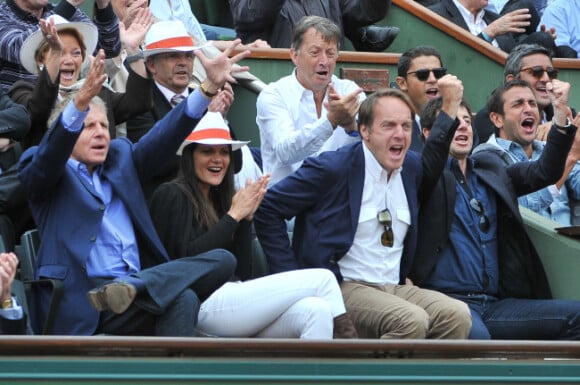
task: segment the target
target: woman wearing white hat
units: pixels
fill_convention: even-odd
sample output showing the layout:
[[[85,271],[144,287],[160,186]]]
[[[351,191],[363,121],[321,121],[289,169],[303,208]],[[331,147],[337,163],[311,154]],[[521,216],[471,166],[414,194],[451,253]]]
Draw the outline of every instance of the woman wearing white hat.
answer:
[[[28,108],[33,122],[31,131],[28,137],[22,141],[22,146],[26,148],[39,143],[46,130],[46,122],[58,100],[64,99],[80,89],[83,80],[79,80],[83,63],[88,63],[89,57],[96,47],[98,34],[97,28],[92,23],[70,22],[58,15],[52,15],[46,20],[40,20],[40,29],[28,37],[23,44],[20,54],[21,63],[30,73],[39,73],[39,78],[35,84],[23,81],[16,82],[8,93],[12,99]],[[126,93],[116,93],[104,86],[99,95],[107,103],[107,113],[110,125],[111,138],[116,138],[115,125],[144,112],[150,107],[151,99],[150,93],[151,81],[147,76],[143,60],[130,64],[131,69]],[[122,27],[122,38],[125,46],[131,46],[135,52],[139,52],[139,45],[152,22],[152,15],[145,9],[139,16],[141,21],[126,32]]]
[[[220,248],[228,249],[236,256],[238,263],[235,277],[216,291],[207,299],[203,298],[197,328],[201,334],[229,337],[309,338],[314,339],[353,338],[357,336],[355,329],[346,313],[338,283],[332,273],[324,269],[307,269],[293,271],[252,279],[251,248],[251,220],[265,193],[269,176],[264,176],[253,182],[248,181],[245,187],[234,194],[232,151],[248,143],[232,140],[228,128],[220,113],[208,112],[177,151],[181,155],[179,175],[175,180],[161,185],[155,192],[151,200],[150,211],[159,236],[172,259]]]

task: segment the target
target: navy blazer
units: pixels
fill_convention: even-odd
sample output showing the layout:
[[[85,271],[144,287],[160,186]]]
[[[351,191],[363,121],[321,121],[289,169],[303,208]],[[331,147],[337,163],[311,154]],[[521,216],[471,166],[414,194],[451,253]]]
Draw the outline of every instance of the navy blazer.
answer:
[[[480,181],[488,186],[494,193],[493,199],[497,201],[499,277],[499,296],[503,298],[551,298],[551,291],[539,256],[526,232],[523,220],[519,211],[517,197],[537,190],[556,182],[563,173],[566,159],[574,137],[574,131],[565,135],[552,128],[548,137],[547,144],[540,159],[535,162],[520,162],[506,167],[500,157],[488,151],[482,151],[471,156],[474,161],[474,172]],[[456,181],[451,171],[446,169],[430,196],[420,209],[419,224],[421,241],[417,249],[410,277],[416,285],[421,285],[433,270],[442,252],[447,245],[454,214],[456,194]]]
[[[441,0],[440,2],[429,7],[430,10],[459,26],[469,31],[467,24],[464,19],[459,10],[455,5],[452,0]],[[511,33],[500,35],[495,37],[500,49],[508,53],[517,45],[517,41]],[[501,16],[491,11],[485,10],[484,17],[483,18],[486,24],[490,24],[499,18]],[[482,33],[481,33],[476,36],[483,39]]]
[[[23,153],[19,166],[20,177],[28,195],[29,202],[41,239],[35,272],[37,279],[44,277],[64,280],[64,293],[55,324],[55,334],[86,335],[93,334],[98,324],[99,313],[91,307],[85,293],[94,287],[87,275],[85,264],[100,228],[105,206],[92,186],[66,165],[80,132],[75,133],[65,130],[59,118],[54,126],[47,132],[39,146],[32,147]],[[131,218],[138,241],[142,268],[165,262],[169,259],[156,232],[150,216],[141,185],[164,165],[164,161],[172,157],[183,140],[192,130],[199,120],[187,117],[184,110],[187,103],[182,103],[165,116],[136,145],[124,138],[112,140],[106,160],[102,166],[101,177],[110,182],[115,193],[124,204]],[[30,319],[43,319],[48,307],[49,289],[40,287],[32,308],[39,312]]]
[[[357,228],[364,184],[365,168],[362,143],[358,142],[333,151],[325,152],[316,157],[307,158],[299,169],[270,188],[255,215],[254,222],[259,239],[267,258],[272,273],[302,268],[319,267],[327,268],[334,272],[340,282],[342,278],[337,262],[345,255],[352,245]],[[404,283],[411,266],[417,242],[419,202],[424,198],[422,191],[430,191],[438,179],[445,165],[450,144],[458,123],[442,112],[437,119],[429,139],[433,144],[424,150],[422,156],[409,150],[402,166],[402,178],[411,216],[411,222],[405,238],[400,271],[400,282]],[[287,234],[285,220],[296,218],[291,246]]]

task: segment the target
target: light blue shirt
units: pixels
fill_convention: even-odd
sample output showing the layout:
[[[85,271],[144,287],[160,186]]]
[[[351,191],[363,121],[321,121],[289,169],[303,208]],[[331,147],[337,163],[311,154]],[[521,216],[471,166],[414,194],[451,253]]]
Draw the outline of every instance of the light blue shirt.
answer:
[[[24,317],[24,313],[23,309],[18,303],[15,297],[12,297],[12,307],[7,309],[0,308],[0,317],[2,317],[9,320],[19,320],[23,318]]]
[[[502,9],[509,0],[488,0],[488,5],[484,8],[487,10],[500,14]]]
[[[94,278],[102,278],[121,277],[136,273],[140,270],[139,254],[136,239],[132,222],[124,204],[113,191],[110,182],[101,177],[101,165],[90,176],[86,166],[70,157],[66,164],[83,179],[94,188],[104,206],[104,213],[100,228],[86,264],[88,276]]]
[[[556,37],[555,42],[557,46],[564,45],[569,46],[577,51],[579,59],[580,57],[580,0],[555,0],[545,8],[538,27],[538,31],[542,25],[546,25],[548,29],[552,27],[556,28]]]
[[[562,188],[558,191],[555,186],[547,187],[527,195],[518,198],[518,203],[545,217],[557,222],[563,226],[570,226],[571,222],[571,218],[569,202],[569,189],[572,196],[575,198],[580,196],[580,168],[577,164],[571,172]],[[535,140],[532,144],[533,152],[530,160],[527,156],[522,146],[514,142],[499,138],[495,138],[498,144],[511,158],[513,162],[521,162],[534,161],[538,159],[544,150],[545,143],[540,141]]]

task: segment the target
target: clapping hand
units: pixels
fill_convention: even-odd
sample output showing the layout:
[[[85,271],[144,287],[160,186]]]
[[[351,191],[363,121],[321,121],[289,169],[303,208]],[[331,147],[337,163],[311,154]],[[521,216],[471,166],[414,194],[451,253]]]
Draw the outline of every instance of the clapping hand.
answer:
[[[270,178],[270,174],[268,174],[260,177],[257,181],[253,182],[249,179],[246,181],[246,185],[238,190],[232,199],[232,204],[228,213],[228,214],[238,222],[243,219],[251,221],[255,212],[259,206],[266,192],[266,188]]]

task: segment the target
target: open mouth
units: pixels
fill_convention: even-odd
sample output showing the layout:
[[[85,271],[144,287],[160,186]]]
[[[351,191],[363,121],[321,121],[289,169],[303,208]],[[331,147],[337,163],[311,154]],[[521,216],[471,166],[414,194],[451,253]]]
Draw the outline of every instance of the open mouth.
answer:
[[[535,91],[540,94],[547,95],[547,90],[545,84],[539,84],[535,87]]]
[[[74,81],[74,70],[68,69],[61,69],[60,72],[61,81]]]
[[[389,153],[395,156],[399,156],[402,154],[403,150],[403,146],[402,145],[400,146],[393,146],[389,148]]]
[[[524,118],[521,122],[521,126],[524,128],[526,132],[530,132],[534,130],[535,128],[535,119],[531,118]]]
[[[90,147],[93,152],[99,153],[103,153],[107,151],[107,146],[105,145],[94,145]]]
[[[221,172],[223,168],[221,167],[209,167],[206,169],[212,173],[216,173],[217,174]]]
[[[457,135],[454,139],[455,142],[462,144],[467,144],[469,140],[468,136],[466,135]]]
[[[434,98],[438,96],[438,89],[436,88],[429,88],[426,92],[426,94],[430,97]]]

